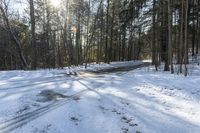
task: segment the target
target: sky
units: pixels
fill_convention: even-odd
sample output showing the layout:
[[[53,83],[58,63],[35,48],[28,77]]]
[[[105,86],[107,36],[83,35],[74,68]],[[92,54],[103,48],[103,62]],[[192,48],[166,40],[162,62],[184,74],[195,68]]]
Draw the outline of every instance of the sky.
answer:
[[[19,14],[23,14],[26,12],[24,11],[27,5],[27,0],[10,0],[10,8],[16,12],[18,12]]]
[[[19,12],[19,14],[23,14],[26,12],[24,11],[28,4],[28,0],[10,0],[10,7],[13,11],[13,8],[15,12]],[[61,0],[50,0],[50,1],[53,7],[54,6],[56,7],[59,6],[60,2],[59,1]]]

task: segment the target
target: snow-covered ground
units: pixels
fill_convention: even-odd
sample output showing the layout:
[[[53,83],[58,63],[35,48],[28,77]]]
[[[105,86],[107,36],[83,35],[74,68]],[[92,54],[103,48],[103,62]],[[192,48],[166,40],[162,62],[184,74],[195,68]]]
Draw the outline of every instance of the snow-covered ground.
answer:
[[[146,133],[200,133],[200,66],[196,65],[192,65],[189,69],[189,77],[184,77],[183,75],[171,74],[168,72],[157,72],[151,66],[131,71],[111,73],[109,74],[95,74],[84,72],[77,75],[68,75],[69,71],[83,71],[84,67],[73,68],[61,70],[16,71],[6,71],[0,72],[0,132],[25,133],[133,133],[137,132]],[[95,65],[89,66],[88,70],[96,70],[119,66],[124,66],[137,64],[142,62],[126,62],[124,63],[116,62],[109,65]]]

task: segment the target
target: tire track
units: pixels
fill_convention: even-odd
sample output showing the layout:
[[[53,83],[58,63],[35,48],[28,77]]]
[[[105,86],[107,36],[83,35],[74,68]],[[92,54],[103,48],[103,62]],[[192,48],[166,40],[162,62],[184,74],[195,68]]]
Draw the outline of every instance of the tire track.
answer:
[[[9,120],[5,121],[1,123],[0,124],[0,133],[6,133],[14,130],[15,129],[24,125],[31,121],[32,121],[37,118],[38,118],[43,115],[64,105],[65,104],[69,101],[75,98],[80,96],[89,91],[91,90],[87,89],[84,89],[86,90],[83,90],[75,94],[70,96],[64,100],[57,102],[52,103],[54,104],[50,104],[35,110],[31,112],[29,112],[13,118]]]
[[[63,100],[58,102],[55,102],[51,104],[44,106],[33,111],[20,115],[13,118],[0,123],[0,133],[7,133],[12,131],[28,123],[29,122],[34,120],[45,114],[58,108],[62,106],[68,102],[68,101],[72,100],[77,97],[79,97],[84,94],[90,91],[94,91],[94,90],[83,83],[80,80],[84,78],[80,78],[69,76],[73,78],[71,81],[76,81],[80,83],[85,87],[87,88],[83,90],[70,96]],[[96,89],[98,89],[97,87]]]

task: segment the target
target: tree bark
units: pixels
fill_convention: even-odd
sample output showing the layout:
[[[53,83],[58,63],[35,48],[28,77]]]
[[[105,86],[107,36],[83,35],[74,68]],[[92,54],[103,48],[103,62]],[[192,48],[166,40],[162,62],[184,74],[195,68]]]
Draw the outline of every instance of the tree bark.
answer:
[[[188,0],[185,1],[185,7],[186,5],[185,10],[185,30],[184,35],[185,33],[185,40],[184,41],[185,51],[184,55],[185,59],[184,57],[185,62],[184,60],[185,66],[185,76],[187,76],[187,66],[188,60],[187,62],[188,58],[188,45],[187,47],[188,43],[187,45],[188,41],[188,36],[187,31],[188,33],[187,29],[188,31],[188,22],[187,24],[188,20]]]
[[[168,48],[169,60],[171,68],[171,73],[174,73],[173,64],[173,58],[172,43],[172,15],[171,4],[171,0],[168,0]]]
[[[36,69],[37,67],[37,47],[36,42],[35,27],[35,16],[34,1],[32,0],[30,0],[30,11],[31,25],[31,46],[33,47],[34,55],[33,53],[33,58],[32,69]]]

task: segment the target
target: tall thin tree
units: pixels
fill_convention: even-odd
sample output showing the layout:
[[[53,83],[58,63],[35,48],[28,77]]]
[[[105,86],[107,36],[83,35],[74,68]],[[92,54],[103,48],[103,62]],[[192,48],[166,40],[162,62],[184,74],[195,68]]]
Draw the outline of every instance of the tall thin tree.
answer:
[[[34,1],[32,0],[30,0],[30,12],[31,26],[31,45],[33,48],[34,53],[33,56],[33,60],[32,69],[36,69],[37,67],[37,48],[36,41],[35,26],[35,16]]]

